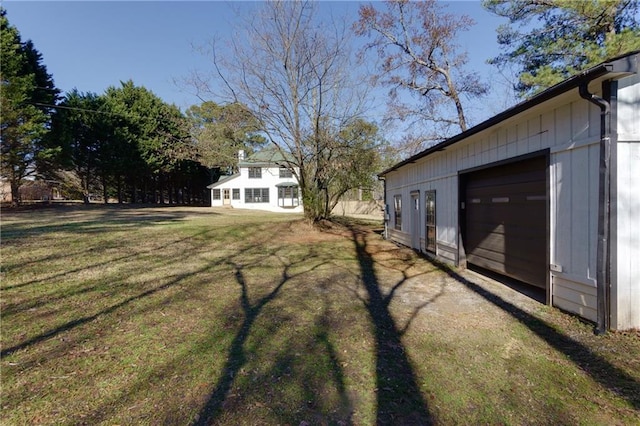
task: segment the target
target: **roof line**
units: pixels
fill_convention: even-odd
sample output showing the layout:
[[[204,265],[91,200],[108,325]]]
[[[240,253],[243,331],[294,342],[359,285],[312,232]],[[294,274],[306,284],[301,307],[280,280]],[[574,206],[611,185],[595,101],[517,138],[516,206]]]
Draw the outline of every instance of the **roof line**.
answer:
[[[438,151],[442,151],[447,147],[489,128],[497,124],[577,87],[581,84],[610,73],[638,73],[638,56],[640,49],[611,59],[582,72],[559,83],[545,90],[537,95],[510,108],[461,133],[432,146],[402,161],[378,174],[378,177],[382,177],[389,173]]]

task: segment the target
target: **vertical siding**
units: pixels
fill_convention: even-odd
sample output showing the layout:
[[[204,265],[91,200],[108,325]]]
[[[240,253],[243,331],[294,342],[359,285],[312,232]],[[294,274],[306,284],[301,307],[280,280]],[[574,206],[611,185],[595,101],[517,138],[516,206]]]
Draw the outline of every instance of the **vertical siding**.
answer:
[[[640,141],[640,75],[636,75],[619,80],[618,87],[618,141]]]
[[[541,120],[549,126],[553,122],[552,132],[550,168],[551,200],[551,235],[550,260],[559,270],[552,272],[552,301],[554,305],[592,320],[596,320],[596,251],[598,208],[599,109],[581,98],[554,110],[553,115],[544,115]]]
[[[640,328],[640,261],[640,212],[640,199],[637,194],[640,183],[640,174],[637,169],[640,164],[640,76],[632,76],[620,81],[618,93],[618,135],[619,141],[617,145],[617,192],[613,194],[612,207],[615,229],[611,232],[614,234],[612,239],[617,245],[612,249],[615,260],[613,278],[613,285],[611,290],[612,308],[611,326],[615,329]]]
[[[640,174],[637,168],[640,163],[640,141],[633,143],[618,143],[618,176],[617,183],[618,187],[616,207],[616,235],[613,241],[618,241],[614,252],[616,256],[615,272],[616,284],[612,289],[611,295],[613,306],[613,316],[612,327],[618,329],[628,328],[640,324],[640,268],[638,260],[640,256],[640,208],[640,202],[638,198],[637,189],[640,185]]]
[[[550,152],[549,180],[550,231],[550,262],[560,269],[551,273],[552,304],[592,320],[596,319],[596,257],[598,214],[598,172],[600,120],[598,107],[579,97],[576,89],[570,93],[480,133],[396,171],[387,176],[387,186],[390,197],[401,190],[404,204],[408,209],[411,189],[423,191],[434,188],[437,192],[437,233],[438,255],[454,262],[458,244],[458,172],[549,148]],[[636,171],[640,163],[640,78],[636,76],[621,81],[619,93],[619,121],[620,140],[636,141],[617,152],[621,168],[618,177],[618,274],[619,288],[614,291],[616,307],[621,323],[632,323],[640,327],[640,295],[639,262],[631,260],[640,258],[640,206],[639,197],[633,198],[632,190],[640,186],[640,174]],[[409,219],[409,210],[403,212],[404,221]],[[405,230],[411,229],[407,222]]]

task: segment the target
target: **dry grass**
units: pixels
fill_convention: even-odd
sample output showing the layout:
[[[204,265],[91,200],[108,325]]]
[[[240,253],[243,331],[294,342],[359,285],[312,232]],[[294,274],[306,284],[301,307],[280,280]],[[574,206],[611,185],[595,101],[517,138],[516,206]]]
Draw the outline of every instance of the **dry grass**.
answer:
[[[590,325],[535,302],[496,283],[435,265],[405,249],[396,247],[362,224],[326,224],[321,233],[297,217],[241,211],[186,208],[136,208],[91,206],[2,212],[2,315],[2,424],[294,424],[631,424],[640,422],[640,339],[637,333],[613,333],[595,337]]]

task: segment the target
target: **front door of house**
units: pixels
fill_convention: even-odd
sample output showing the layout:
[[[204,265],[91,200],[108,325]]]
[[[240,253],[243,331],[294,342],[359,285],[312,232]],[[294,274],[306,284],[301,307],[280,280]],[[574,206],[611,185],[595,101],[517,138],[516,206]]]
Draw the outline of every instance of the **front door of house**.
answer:
[[[223,205],[230,205],[230,189],[223,189]]]

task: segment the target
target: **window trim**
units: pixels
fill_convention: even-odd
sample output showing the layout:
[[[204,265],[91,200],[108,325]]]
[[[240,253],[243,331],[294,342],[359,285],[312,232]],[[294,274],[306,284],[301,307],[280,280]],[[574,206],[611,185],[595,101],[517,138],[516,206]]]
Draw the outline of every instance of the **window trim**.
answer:
[[[278,206],[284,208],[294,208],[299,206],[299,188],[296,184],[291,186],[282,186],[278,187]],[[289,194],[286,193],[289,192]]]
[[[261,179],[262,175],[262,168],[260,167],[250,166],[252,167],[248,167],[248,178],[251,179]]]
[[[437,244],[437,209],[437,203],[436,190],[425,190],[425,251],[436,254]],[[432,234],[432,238],[428,237]]]
[[[279,178],[291,178],[293,177],[293,173],[291,169],[284,166],[281,166],[279,169]]]
[[[398,230],[402,230],[402,195],[400,194],[396,194],[398,195],[394,195],[394,229]]]
[[[269,196],[269,188],[245,188],[245,198],[244,202],[247,204],[262,203],[270,203]]]

